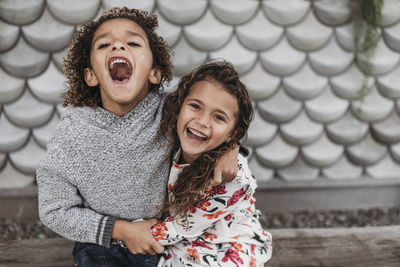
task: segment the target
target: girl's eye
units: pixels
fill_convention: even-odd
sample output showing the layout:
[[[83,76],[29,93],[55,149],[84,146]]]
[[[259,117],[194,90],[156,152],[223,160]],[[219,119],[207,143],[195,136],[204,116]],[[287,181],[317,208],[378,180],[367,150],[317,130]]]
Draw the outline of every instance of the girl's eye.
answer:
[[[134,42],[129,42],[128,45],[132,47],[140,47],[142,46],[138,43]]]
[[[192,108],[196,109],[200,109],[200,106],[196,104],[189,104]]]
[[[225,122],[225,118],[223,116],[219,115],[215,115],[215,118],[218,120]]]
[[[107,43],[103,43],[99,45],[98,48],[99,49],[105,48],[109,46],[111,44]]]

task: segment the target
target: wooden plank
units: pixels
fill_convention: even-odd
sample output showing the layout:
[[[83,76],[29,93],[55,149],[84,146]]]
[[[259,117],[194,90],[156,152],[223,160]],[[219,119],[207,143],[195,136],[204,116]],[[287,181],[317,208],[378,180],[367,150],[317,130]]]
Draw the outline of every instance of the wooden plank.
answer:
[[[273,241],[273,257],[265,266],[288,266],[292,267],[333,266],[343,267],[350,266],[359,266],[366,267],[373,266],[396,267],[400,266],[400,226],[387,226],[383,227],[349,228],[307,229],[272,229]],[[73,266],[71,251],[73,246],[73,241],[58,238],[55,239],[10,241],[6,243],[0,243],[0,267],[17,267],[38,266],[42,267],[53,266]]]
[[[359,266],[366,267],[370,266],[378,267],[382,266],[389,267],[400,266],[400,226],[387,226],[383,227],[347,228],[311,229],[281,229],[271,230],[273,238],[273,255],[271,261],[265,266],[302,266],[306,267],[319,266]]]

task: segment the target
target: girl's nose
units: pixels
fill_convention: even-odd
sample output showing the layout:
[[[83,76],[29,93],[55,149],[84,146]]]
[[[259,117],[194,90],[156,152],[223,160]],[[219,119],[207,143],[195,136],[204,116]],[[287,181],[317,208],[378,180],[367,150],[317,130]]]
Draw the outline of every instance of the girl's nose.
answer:
[[[209,127],[209,116],[207,114],[203,113],[201,115],[200,113],[197,120],[200,125],[204,127]]]

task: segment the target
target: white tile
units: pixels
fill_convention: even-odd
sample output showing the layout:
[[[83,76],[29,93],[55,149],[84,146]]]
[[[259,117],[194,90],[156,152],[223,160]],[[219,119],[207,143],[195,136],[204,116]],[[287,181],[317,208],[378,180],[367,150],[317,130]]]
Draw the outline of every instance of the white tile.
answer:
[[[233,29],[230,25],[228,26],[217,20],[211,12],[212,11],[207,11],[205,15],[201,19],[195,23],[184,27],[184,33],[192,45],[199,49],[209,51],[216,50],[220,48],[226,44],[232,35]]]
[[[397,23],[383,29],[383,36],[385,39],[387,45],[392,49],[398,51],[400,51],[400,23]]]
[[[34,175],[32,174],[25,174],[18,171],[14,168],[10,162],[7,162],[5,168],[0,171],[0,189],[8,189],[23,188],[34,183]]]
[[[283,25],[285,26],[294,24],[301,20],[306,14],[309,10],[311,4],[307,1],[289,0],[263,0],[262,2],[264,10],[270,20],[279,25]]]
[[[13,101],[17,99],[22,93],[24,88],[25,82],[25,80],[9,75],[0,68],[0,79],[1,83],[0,88],[0,103],[5,103]]]
[[[0,153],[0,168],[1,170],[6,162],[7,157],[6,154]]]
[[[281,138],[278,133],[271,142],[263,146],[258,147],[255,149],[255,153],[260,163],[265,166],[273,168],[279,168],[283,167],[288,166],[295,160],[298,154],[298,148],[287,143]]]
[[[279,85],[280,85],[281,81],[280,77],[275,76],[264,70],[259,61],[257,61],[256,65],[248,72],[241,76],[241,80],[246,86],[249,94],[252,100],[258,100],[267,98],[273,94],[277,90]]]
[[[322,1],[317,1],[313,3],[314,11],[316,13],[316,17],[324,23],[330,25],[335,26],[340,25],[347,22],[351,17],[351,8],[348,0],[320,0]]]
[[[232,63],[239,74],[247,73],[255,63],[257,58],[257,53],[246,48],[241,45],[235,36],[234,36],[227,45],[216,51],[210,52],[210,59],[217,59],[222,58]]]
[[[355,25],[351,22],[340,26],[335,27],[335,36],[338,42],[341,46],[347,50],[354,51],[356,50],[354,36],[354,31]],[[362,49],[364,44],[364,39],[366,38],[367,28],[368,27],[364,27],[359,30],[359,37],[357,47],[358,51]],[[381,30],[382,29],[378,28],[376,30],[380,36]]]
[[[323,133],[320,138],[314,142],[308,145],[302,147],[302,153],[306,161],[314,166],[322,167],[326,167],[331,165],[337,162],[342,155],[344,151],[344,147],[333,142]]]
[[[326,132],[332,140],[333,140],[337,143],[344,144],[349,145],[347,144],[352,144],[360,141],[364,138],[367,133],[369,129],[369,125],[366,123],[355,118],[351,112],[347,112],[342,118],[332,123],[328,124],[326,128]]]
[[[332,77],[330,81],[333,91],[339,96],[343,98],[350,99],[359,99],[362,93],[368,94],[372,89],[374,82],[374,78],[370,77],[366,78],[356,65],[353,64],[349,69],[339,75]]]
[[[53,105],[47,104],[39,101],[33,97],[29,90],[26,90],[22,97],[15,102],[8,104],[4,105],[3,109],[9,119],[15,124],[22,127],[37,127],[43,124],[49,120],[52,114],[54,108]]]
[[[44,13],[41,15],[40,19],[32,24],[28,25],[22,27],[22,31],[25,37],[31,45],[40,50],[51,51],[58,51],[66,47],[69,42],[70,41],[75,30],[74,26],[61,23],[52,17],[52,15],[45,9]]]
[[[350,159],[356,163],[362,165],[366,166],[375,164],[381,160],[385,156],[387,151],[387,147],[382,144],[377,142],[371,135],[369,132],[364,139],[360,142],[356,144],[347,147],[347,153]]]
[[[323,125],[315,122],[309,119],[303,110],[299,115],[299,116],[287,123],[281,124],[280,128],[282,135],[285,139],[292,144],[297,145],[303,145],[308,144],[316,140],[322,134],[323,130]]]
[[[252,173],[256,178],[257,182],[265,181],[269,181],[270,180],[274,177],[274,171],[271,169],[266,167],[259,163],[256,157],[254,156],[250,159],[249,163],[249,167]]]
[[[0,17],[10,23],[15,24],[27,24],[32,22],[36,20],[40,15],[43,9],[45,2],[44,0],[2,0],[0,3]]]
[[[259,5],[258,1],[250,0],[243,0],[239,1],[235,0],[214,0],[210,2],[211,11],[212,10],[216,17],[225,23],[233,25],[238,25],[246,22],[253,16],[257,9]]]
[[[63,64],[63,59],[66,58],[67,54],[67,48],[61,51],[52,53],[51,60],[52,58],[52,61],[60,72],[63,72],[64,62]]]
[[[102,4],[103,8],[108,9],[110,9],[114,7],[125,7],[125,6],[131,9],[138,9],[146,11],[151,14],[154,9],[155,4],[155,0],[145,0],[147,1],[139,0],[102,0]]]
[[[175,24],[171,23],[167,20],[157,11],[154,13],[157,15],[158,21],[158,27],[156,30],[157,34],[160,36],[171,46],[175,45],[181,35],[182,30],[180,26]]]
[[[64,112],[66,108],[65,106],[64,108],[62,104],[57,104],[56,107],[56,111],[59,117],[61,117]]]
[[[19,127],[9,122],[4,113],[1,113],[0,116],[0,151],[3,152],[7,152],[16,150],[20,148],[28,140],[29,134],[29,129]]]
[[[260,56],[261,61],[264,67],[272,74],[280,76],[283,76],[291,74],[297,70],[303,64],[306,59],[305,53],[299,51],[291,46],[285,37],[284,37],[273,47],[270,49],[261,53]]]
[[[400,65],[398,65],[398,66],[388,73],[377,77],[377,82],[379,91],[385,96],[389,98],[397,99],[400,98]]]
[[[367,174],[368,174],[374,178],[381,179],[399,179],[400,177],[400,165],[391,158],[389,154],[387,154],[383,159],[376,164],[372,166],[368,166],[366,169]]]
[[[275,45],[279,41],[283,34],[284,28],[273,23],[268,20],[265,16],[261,9],[248,23],[236,27],[236,33],[241,43],[248,48],[252,50],[257,50],[259,51],[268,49]]]
[[[305,108],[310,117],[314,120],[319,122],[326,123],[334,121],[343,116],[347,110],[349,106],[349,101],[338,97],[333,94],[329,86],[321,94],[316,97],[305,102]]]
[[[347,159],[345,155],[343,155],[338,162],[329,167],[323,168],[322,171],[323,175],[328,178],[333,179],[341,180],[348,179],[356,179],[362,176],[362,167],[356,165],[351,162]]]
[[[194,0],[190,1],[184,0],[158,0],[158,7],[160,12],[170,21],[176,24],[183,25],[191,24],[195,22],[202,16],[206,9],[207,5],[207,0]]]
[[[38,146],[32,137],[29,142],[21,149],[15,152],[11,152],[9,155],[10,159],[15,167],[22,172],[27,173],[34,174],[38,165],[38,163],[46,157],[46,150]]]
[[[381,38],[376,47],[372,56],[371,57],[363,53],[359,52],[357,56],[358,66],[363,70],[367,72],[369,71],[373,75],[380,75],[390,71],[397,65],[400,59],[400,56],[398,52],[394,52],[393,50],[389,49]]]
[[[185,39],[186,38],[181,38],[174,48],[175,53],[174,60],[174,74],[178,76],[184,76],[207,60],[207,53],[203,51],[198,50],[192,47]]]
[[[377,123],[372,123],[372,128],[375,136],[383,143],[388,143],[393,144],[395,143],[400,142],[400,120],[399,116],[395,110],[393,110],[389,116],[382,121],[376,122]]]
[[[46,67],[48,63],[49,59],[48,53],[45,53],[32,48],[21,37],[15,47],[6,53],[0,55],[0,61],[3,67],[8,72],[15,76],[20,77],[32,77],[37,75],[41,73]]]
[[[315,97],[328,87],[328,79],[324,76],[318,74],[306,63],[299,71],[291,75],[284,78],[283,80],[283,84],[286,90],[286,92],[295,98],[301,100],[305,100],[310,99]]]
[[[279,176],[288,181],[308,181],[316,179],[319,177],[319,169],[311,166],[307,163],[304,160],[301,155],[299,155],[294,163],[287,167],[278,170],[277,172]]]
[[[70,24],[74,24],[76,25],[85,23],[91,20],[95,17],[99,10],[100,4],[100,0],[87,0],[83,1],[79,0],[70,0],[66,2],[65,0],[47,0],[47,5],[52,14],[59,20],[66,23]]]
[[[390,150],[392,157],[396,160],[399,165],[400,163],[400,143],[393,145],[390,146]]]
[[[62,92],[66,91],[65,82],[65,76],[57,69],[53,63],[50,63],[47,69],[44,73],[39,76],[34,78],[28,79],[28,86],[37,97],[41,100],[52,103],[58,103],[62,101],[61,96]]]
[[[175,91],[176,91],[176,90],[178,86],[179,80],[180,82],[181,77],[175,76],[174,75],[171,81],[170,81],[168,85],[166,83],[164,89],[167,93],[171,93]],[[58,107],[57,108],[58,110]],[[60,113],[61,115],[61,112]]]
[[[255,115],[253,120],[250,125],[248,132],[248,136],[247,139],[246,144],[250,146],[259,146],[264,144],[268,142],[276,135],[277,131],[277,125],[268,122],[263,119],[255,109]]]
[[[383,4],[381,12],[381,25],[383,26],[387,26],[400,21],[400,3],[399,1],[387,0],[383,0]]]
[[[35,140],[38,144],[44,148],[45,148],[47,143],[49,142],[53,135],[55,131],[59,121],[57,114],[54,114],[49,122],[43,126],[33,129],[32,133]]]
[[[290,42],[294,46],[298,49],[304,51],[312,51],[317,49],[323,46],[331,37],[333,32],[332,28],[326,26],[322,24],[317,20],[312,12],[310,12],[304,20],[297,24],[288,28],[287,29],[287,37]]]
[[[2,21],[0,21],[0,53],[9,49],[17,42],[19,35],[19,27],[14,25],[9,24]]]
[[[366,95],[364,99],[360,100],[353,100],[351,104],[351,108],[354,115],[360,119],[367,122],[371,122],[381,120],[387,117],[393,109],[394,105],[393,101],[383,97],[379,94],[378,90],[374,87],[368,95]]]
[[[271,122],[280,123],[288,121],[292,119],[298,115],[302,108],[302,104],[298,101],[286,94],[281,86],[274,95],[267,99],[258,102],[257,106],[258,110],[262,116]]]
[[[335,38],[331,38],[327,45],[316,51],[309,53],[309,60],[311,64],[315,71],[323,75],[328,76],[336,75],[342,72],[347,68],[348,68],[353,61],[354,57],[353,53],[345,50],[340,47],[336,42]]]

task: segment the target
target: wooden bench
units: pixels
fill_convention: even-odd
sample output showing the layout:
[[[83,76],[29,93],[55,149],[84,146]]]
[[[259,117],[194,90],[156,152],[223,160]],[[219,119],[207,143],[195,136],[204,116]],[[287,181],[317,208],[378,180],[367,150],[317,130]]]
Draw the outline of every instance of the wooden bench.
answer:
[[[265,266],[336,266],[343,267],[350,266],[375,267],[382,266],[389,267],[400,266],[400,226],[386,226],[384,227],[349,228],[309,229],[275,229],[271,231],[274,241],[274,247],[272,259]],[[12,267],[61,266],[73,266],[71,253],[73,242],[60,238],[54,239],[13,241],[0,243],[0,267]]]

